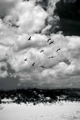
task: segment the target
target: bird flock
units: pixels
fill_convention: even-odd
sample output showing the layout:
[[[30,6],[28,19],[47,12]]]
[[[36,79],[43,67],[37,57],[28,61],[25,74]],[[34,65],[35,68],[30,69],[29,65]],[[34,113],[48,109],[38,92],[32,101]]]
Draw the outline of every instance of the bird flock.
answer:
[[[54,43],[54,42],[53,40],[52,42],[50,37],[47,41],[49,44],[50,45]],[[49,57],[48,58],[48,59],[52,59],[56,56],[51,56]],[[41,68],[47,68],[43,65],[40,65]],[[62,49],[59,48],[55,51],[57,52]],[[29,42],[31,39],[31,35],[28,39]],[[33,62],[32,65],[33,66],[37,63]],[[29,59],[25,58],[24,61],[27,61]],[[44,50],[41,50],[40,53],[44,52]]]

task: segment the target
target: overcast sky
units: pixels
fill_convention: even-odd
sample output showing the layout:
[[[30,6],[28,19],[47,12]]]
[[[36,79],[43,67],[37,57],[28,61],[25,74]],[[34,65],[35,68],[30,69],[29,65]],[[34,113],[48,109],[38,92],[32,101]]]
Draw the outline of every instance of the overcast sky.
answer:
[[[80,10],[78,5],[78,1],[74,0],[71,3],[71,0],[62,0],[62,3],[58,0],[23,0],[25,1],[19,0],[0,0],[0,89],[4,89],[25,88],[76,88],[80,88]]]

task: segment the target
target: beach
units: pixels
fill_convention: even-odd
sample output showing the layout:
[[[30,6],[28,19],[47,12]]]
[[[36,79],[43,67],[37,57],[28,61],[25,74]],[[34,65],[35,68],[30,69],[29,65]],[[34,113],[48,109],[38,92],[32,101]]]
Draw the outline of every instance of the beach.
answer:
[[[62,101],[60,101],[60,102],[44,104],[40,103],[36,105],[31,104],[33,103],[27,104],[22,103],[20,104],[13,103],[7,104],[9,103],[5,104],[1,104],[0,107],[0,120],[80,120],[80,103],[78,102],[72,102],[66,101],[68,102]]]

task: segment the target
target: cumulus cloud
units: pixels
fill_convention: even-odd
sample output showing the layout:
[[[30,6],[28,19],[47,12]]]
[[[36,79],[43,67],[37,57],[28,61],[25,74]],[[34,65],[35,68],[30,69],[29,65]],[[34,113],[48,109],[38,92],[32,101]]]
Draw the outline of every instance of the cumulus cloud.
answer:
[[[12,81],[12,83],[14,87],[27,87],[25,88],[32,87],[44,88],[65,87],[76,87],[73,85],[80,87],[80,86],[76,84],[79,83],[79,78],[80,70],[79,66],[80,66],[79,60],[80,62],[80,43],[79,36],[64,36],[60,31],[55,34],[55,29],[59,29],[59,25],[57,24],[60,20],[59,16],[55,14],[54,10],[55,10],[56,6],[56,2],[60,1],[58,0],[51,0],[46,2],[48,3],[45,10],[43,6],[42,7],[43,0],[38,0],[37,2],[40,4],[36,4],[36,1],[36,0],[25,1],[19,0],[15,1],[11,0],[2,0],[4,1],[0,1],[0,30],[0,76],[2,85],[0,88],[8,88],[9,86],[10,90],[12,86],[8,85],[9,82],[11,84],[10,78]],[[6,87],[2,84],[6,82]],[[1,12],[5,7],[4,13],[2,12]],[[4,78],[3,82],[2,83],[2,78]],[[2,19],[3,15],[5,17]],[[5,81],[6,77],[8,79]],[[74,80],[77,79],[77,81]]]
[[[4,62],[0,62],[0,78],[4,78],[8,76],[7,68],[7,64]]]
[[[2,18],[2,19],[7,15],[9,15],[11,10],[15,7],[15,4],[19,1],[17,0],[18,1],[14,0],[0,0],[0,18]]]
[[[16,51],[20,51],[26,49],[33,48],[37,48],[37,49],[41,47],[43,47],[47,45],[46,40],[47,42],[48,37],[44,35],[36,34],[35,34],[31,36],[31,40],[28,40],[30,36],[27,34],[22,34],[24,35],[19,35],[18,39],[16,41],[15,46],[14,44],[13,49],[16,53]]]
[[[35,6],[34,2],[32,1],[28,2],[25,2],[18,4],[17,10],[18,12],[19,22],[18,20],[17,25],[19,25],[19,30],[21,33],[25,33],[32,34],[32,33],[40,31],[44,26],[45,20],[46,19],[48,15],[47,12],[46,12],[39,6]]]

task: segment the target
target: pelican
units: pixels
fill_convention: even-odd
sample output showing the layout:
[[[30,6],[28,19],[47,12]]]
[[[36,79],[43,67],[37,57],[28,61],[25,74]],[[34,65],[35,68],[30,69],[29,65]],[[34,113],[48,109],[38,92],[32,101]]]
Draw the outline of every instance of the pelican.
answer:
[[[50,38],[46,41],[48,42],[52,39]]]
[[[45,51],[43,50],[41,50],[40,53]]]
[[[35,61],[32,65],[33,67],[35,65]]]
[[[53,41],[52,40],[49,44],[49,45],[55,42]]]
[[[50,58],[49,56],[49,59],[52,58],[56,57],[55,56],[51,56]]]
[[[27,39],[30,40],[31,40],[31,36]]]
[[[27,58],[23,59],[26,61],[27,61]]]
[[[62,49],[59,49],[61,48],[57,49],[57,51],[55,52],[57,52]]]
[[[12,24],[12,27],[14,27],[18,28],[20,26],[15,25],[17,24]]]
[[[43,64],[42,66],[39,67],[45,68]]]

